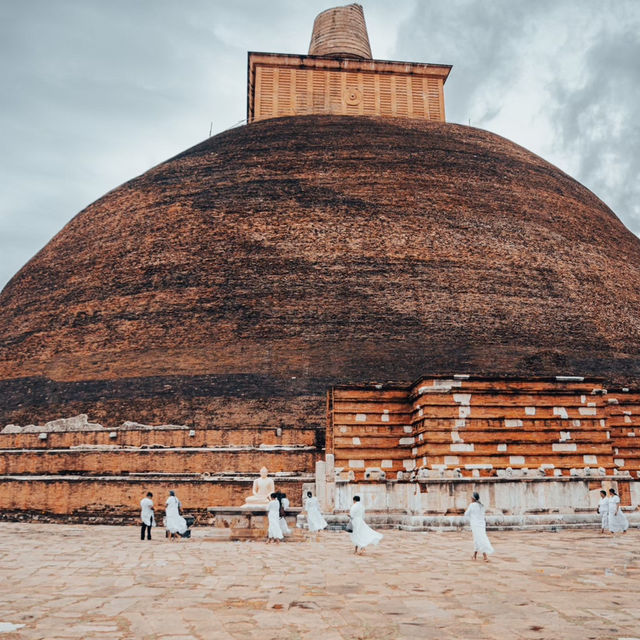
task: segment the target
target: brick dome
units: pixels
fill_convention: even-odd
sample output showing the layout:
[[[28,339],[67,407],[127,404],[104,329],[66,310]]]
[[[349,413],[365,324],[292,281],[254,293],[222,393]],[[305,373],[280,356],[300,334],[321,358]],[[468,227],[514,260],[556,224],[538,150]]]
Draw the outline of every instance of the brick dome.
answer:
[[[420,375],[458,372],[485,375],[597,375],[613,384],[636,385],[640,377],[640,242],[597,197],[563,172],[517,145],[488,132],[451,124],[355,117],[309,116],[267,120],[225,132],[192,148],[114,190],[82,211],[10,281],[0,298],[0,424],[34,422],[83,413],[106,425],[128,420],[152,423],[209,424],[324,424],[324,390],[333,383],[414,379]]]

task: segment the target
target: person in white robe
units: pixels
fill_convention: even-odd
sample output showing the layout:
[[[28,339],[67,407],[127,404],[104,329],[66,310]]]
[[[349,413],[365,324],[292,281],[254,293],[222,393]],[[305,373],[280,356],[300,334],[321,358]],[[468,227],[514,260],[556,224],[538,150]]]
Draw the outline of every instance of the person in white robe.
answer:
[[[608,508],[608,523],[609,531],[613,534],[621,532],[625,533],[629,526],[629,523],[627,518],[620,506],[620,498],[616,491],[612,488],[609,489]]]
[[[328,525],[321,512],[319,503],[317,498],[313,496],[311,491],[308,491],[306,501],[305,499],[304,507],[307,517],[308,529],[310,533],[317,533],[321,530],[325,529]]]
[[[149,491],[140,503],[141,509],[141,540],[145,540],[145,531],[147,536],[147,540],[151,540],[151,529],[154,523],[154,506],[152,498],[153,494]]]
[[[608,531],[608,504],[609,500],[607,494],[605,490],[600,490],[600,499],[598,507],[598,510],[597,510],[601,517],[601,533],[603,534]]]
[[[174,491],[169,491],[170,494],[166,501],[165,514],[165,528],[169,534],[169,538],[172,540],[185,533],[188,527],[185,519],[180,514],[181,503],[176,496]]]
[[[354,545],[355,549],[354,553],[364,553],[365,547],[371,544],[378,544],[383,537],[383,535],[375,531],[368,526],[364,520],[365,514],[365,510],[359,496],[354,496],[353,500],[353,504],[350,510],[350,514],[352,529],[350,534],[351,540]]]
[[[289,509],[290,503],[288,499],[284,493],[279,493],[279,500],[282,507],[280,511],[281,514],[285,513]],[[292,533],[286,521],[286,517],[283,515],[281,515],[279,521],[280,527],[282,532],[284,536],[288,536]]]
[[[485,562],[489,562],[488,555],[495,552],[486,534],[485,506],[480,502],[480,496],[476,491],[472,495],[472,501],[465,512],[465,516],[469,519],[470,527],[472,532],[474,545],[474,552],[472,558],[475,561],[478,553],[482,553]]]
[[[280,503],[277,492],[270,495],[270,500],[267,506],[268,526],[267,543],[274,542],[280,542],[283,538],[283,534],[280,525]]]

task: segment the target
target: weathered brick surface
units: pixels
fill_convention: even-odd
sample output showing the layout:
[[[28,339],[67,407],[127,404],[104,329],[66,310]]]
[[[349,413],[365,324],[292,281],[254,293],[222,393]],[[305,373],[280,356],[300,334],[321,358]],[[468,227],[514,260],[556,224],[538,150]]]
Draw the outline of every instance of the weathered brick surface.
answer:
[[[485,375],[596,375],[625,385],[640,378],[640,243],[602,202],[571,178],[526,150],[490,133],[458,125],[357,117],[312,116],[269,120],[225,132],[194,147],[107,194],[78,215],[15,276],[0,295],[0,424],[37,422],[83,412],[110,426],[129,419],[147,423],[242,424],[260,411],[259,424],[323,427],[325,389],[331,384],[376,379],[414,380],[418,375],[456,371]]]

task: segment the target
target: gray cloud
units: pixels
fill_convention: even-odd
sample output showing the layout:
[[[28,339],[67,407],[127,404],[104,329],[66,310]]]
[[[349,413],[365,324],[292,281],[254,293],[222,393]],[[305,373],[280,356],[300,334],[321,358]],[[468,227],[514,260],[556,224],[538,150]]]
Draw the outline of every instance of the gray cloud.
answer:
[[[211,121],[214,133],[240,122],[245,116],[247,50],[306,53],[314,15],[334,4],[323,0],[237,0],[231,3],[226,0],[137,0],[28,0],[0,3],[0,81],[4,89],[0,107],[3,153],[0,157],[0,287],[78,211],[110,189],[207,137]],[[532,149],[571,173],[601,196],[632,229],[640,231],[637,177],[640,140],[635,115],[639,106],[638,43],[640,4],[634,0],[556,0],[409,0],[391,3],[380,0],[363,0],[374,57],[454,64],[446,89],[448,120],[491,129]]]

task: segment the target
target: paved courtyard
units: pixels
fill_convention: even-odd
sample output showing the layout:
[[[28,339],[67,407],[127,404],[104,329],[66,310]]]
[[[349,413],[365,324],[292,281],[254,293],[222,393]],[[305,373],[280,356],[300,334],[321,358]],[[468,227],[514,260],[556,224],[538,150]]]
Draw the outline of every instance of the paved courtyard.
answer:
[[[27,640],[43,639],[230,640],[348,640],[537,638],[570,640],[640,638],[640,530],[633,530],[618,538],[600,537],[596,531],[526,532],[489,532],[497,552],[490,563],[471,562],[469,532],[417,533],[387,531],[381,545],[360,556],[352,555],[347,533],[325,533],[320,541],[267,545],[261,542],[223,542],[206,539],[206,528],[194,529],[194,539],[167,543],[157,528],[152,542],[140,542],[138,528],[123,527],[0,523],[0,638]]]

